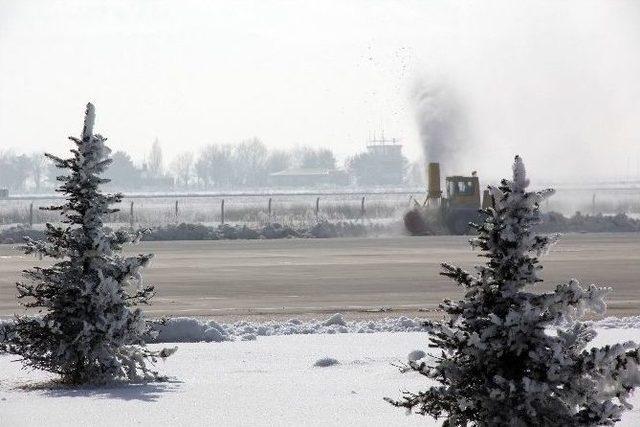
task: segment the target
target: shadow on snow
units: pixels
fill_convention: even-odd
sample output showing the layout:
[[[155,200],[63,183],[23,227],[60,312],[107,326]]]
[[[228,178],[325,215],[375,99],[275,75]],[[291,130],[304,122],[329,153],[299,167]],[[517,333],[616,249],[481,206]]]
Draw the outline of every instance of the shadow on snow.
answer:
[[[183,382],[173,379],[169,379],[165,381],[132,383],[128,382],[115,382],[102,385],[86,385],[73,387],[56,381],[52,381],[26,385],[18,388],[28,391],[44,391],[44,394],[49,397],[71,398],[78,397],[117,399],[128,401],[154,402],[160,399],[163,394],[177,391]]]

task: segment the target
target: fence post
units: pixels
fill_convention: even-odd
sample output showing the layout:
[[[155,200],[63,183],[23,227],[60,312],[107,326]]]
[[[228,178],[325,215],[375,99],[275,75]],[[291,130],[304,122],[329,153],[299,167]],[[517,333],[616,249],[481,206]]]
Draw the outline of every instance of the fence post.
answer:
[[[133,228],[134,228],[134,203],[135,202],[131,201],[130,206],[130,227]]]
[[[33,202],[30,203],[29,220],[29,227],[32,228],[34,223],[34,217]]]
[[[361,217],[364,218],[365,216],[365,196],[363,196],[361,202]]]
[[[272,213],[272,198],[269,198],[268,201],[268,217],[269,221],[271,221]]]
[[[316,198],[315,209],[315,216],[317,219],[319,212],[319,207],[320,197],[318,197]]]
[[[179,215],[179,202],[177,199],[175,202],[175,215],[176,221]]]
[[[224,225],[225,221],[225,213],[224,208],[225,202],[223,198],[221,201],[221,225]]]

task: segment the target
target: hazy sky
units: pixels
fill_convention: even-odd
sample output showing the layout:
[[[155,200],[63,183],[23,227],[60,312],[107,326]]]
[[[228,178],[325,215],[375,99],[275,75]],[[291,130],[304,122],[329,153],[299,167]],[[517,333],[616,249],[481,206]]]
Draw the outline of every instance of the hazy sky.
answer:
[[[607,1],[477,2],[411,1],[255,1],[251,2],[135,1],[0,1],[0,149],[13,148],[17,151],[48,150],[59,152],[69,147],[65,137],[79,134],[85,102],[93,101],[97,109],[96,129],[108,137],[113,149],[126,149],[141,161],[156,136],[168,155],[214,142],[233,142],[256,136],[271,147],[290,147],[298,144],[331,147],[342,156],[362,149],[372,132],[401,139],[407,155],[417,158],[421,152],[413,93],[421,84],[445,84],[453,88],[466,118],[469,150],[462,164],[490,177],[504,174],[514,153],[522,153],[531,171],[553,178],[581,177],[595,170],[598,175],[621,176],[636,173],[640,164],[640,2]]]

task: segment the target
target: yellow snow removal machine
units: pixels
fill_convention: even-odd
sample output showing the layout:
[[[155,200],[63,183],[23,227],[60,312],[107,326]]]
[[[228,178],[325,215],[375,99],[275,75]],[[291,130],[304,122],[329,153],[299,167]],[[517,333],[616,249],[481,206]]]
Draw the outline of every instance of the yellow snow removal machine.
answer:
[[[414,199],[412,208],[406,212],[403,219],[407,232],[413,235],[419,235],[442,234],[446,232],[453,234],[468,234],[471,230],[468,223],[481,220],[480,208],[488,206],[490,197],[486,190],[483,194],[483,199],[481,203],[479,180],[475,171],[471,176],[450,176],[445,178],[446,188],[446,197],[443,198],[440,181],[440,163],[429,163],[427,171],[428,191],[426,199],[421,203]]]

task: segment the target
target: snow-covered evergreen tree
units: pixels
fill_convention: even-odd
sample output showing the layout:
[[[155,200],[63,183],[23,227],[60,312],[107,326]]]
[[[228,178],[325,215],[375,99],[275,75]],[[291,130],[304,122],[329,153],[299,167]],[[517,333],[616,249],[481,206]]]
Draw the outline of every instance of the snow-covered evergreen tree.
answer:
[[[158,374],[150,369],[146,359],[155,362],[157,357],[165,357],[175,350],[151,351],[145,347],[144,335],[150,331],[137,304],[147,304],[154,293],[153,287],[142,285],[140,272],[153,255],[141,255],[123,258],[118,253],[123,245],[136,239],[124,232],[111,232],[103,227],[103,216],[118,211],[109,206],[122,200],[121,194],[105,195],[100,190],[100,186],[109,181],[100,177],[110,163],[110,151],[101,135],[93,134],[95,111],[93,104],[88,104],[81,139],[69,137],[76,145],[71,157],[65,159],[47,154],[57,167],[69,173],[57,178],[62,184],[57,190],[65,195],[67,201],[61,206],[53,206],[46,209],[61,212],[65,226],[46,225],[46,241],[27,240],[25,253],[54,258],[58,261],[50,267],[43,268],[37,267],[24,272],[25,281],[17,285],[18,297],[26,307],[39,308],[42,316],[18,316],[6,349],[22,358],[24,365],[60,374],[63,381],[74,383],[99,383],[114,380],[145,380],[158,379]]]
[[[447,321],[426,323],[430,332],[431,346],[438,349],[434,356],[410,363],[408,367],[439,383],[419,393],[406,392],[400,401],[388,399],[393,404],[421,414],[445,419],[444,426],[574,426],[613,425],[630,405],[625,401],[629,394],[640,382],[640,356],[638,346],[632,342],[597,348],[586,348],[597,334],[589,325],[578,321],[588,309],[601,314],[605,309],[603,298],[610,289],[593,286],[583,289],[575,279],[557,286],[553,293],[534,293],[524,289],[542,281],[537,257],[545,252],[557,237],[535,235],[531,229],[540,222],[539,203],[554,191],[526,192],[528,182],[521,157],[516,157],[513,167],[513,181],[503,180],[499,187],[490,188],[495,207],[487,209],[485,222],[474,226],[478,234],[471,240],[472,246],[480,249],[488,261],[473,274],[444,263],[442,275],[450,277],[467,290],[463,299],[457,302],[445,300],[441,306],[449,315]]]

